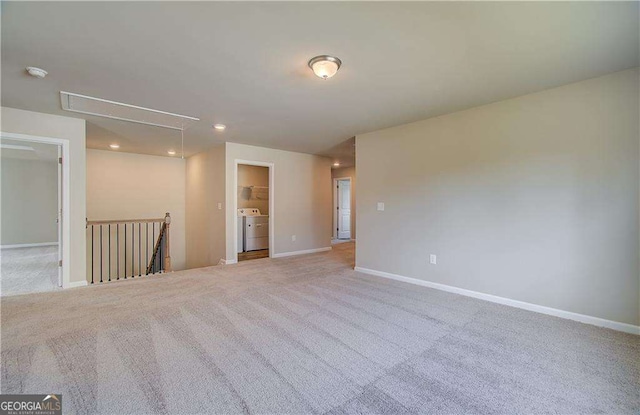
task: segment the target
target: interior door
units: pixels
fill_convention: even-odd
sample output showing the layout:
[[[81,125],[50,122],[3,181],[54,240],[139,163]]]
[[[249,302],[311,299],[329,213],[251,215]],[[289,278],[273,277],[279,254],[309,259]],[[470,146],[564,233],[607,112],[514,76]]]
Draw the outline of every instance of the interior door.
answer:
[[[351,182],[348,180],[338,180],[338,239],[351,239],[351,209],[350,205],[351,193]]]
[[[57,219],[56,217],[58,236],[58,286],[62,287],[63,283],[62,282],[63,278],[62,267],[62,245],[63,241],[62,234],[62,222],[63,218],[62,213],[63,206],[62,205],[62,186],[63,180],[62,157],[62,147],[58,145],[58,186],[57,193],[58,197],[57,210]]]

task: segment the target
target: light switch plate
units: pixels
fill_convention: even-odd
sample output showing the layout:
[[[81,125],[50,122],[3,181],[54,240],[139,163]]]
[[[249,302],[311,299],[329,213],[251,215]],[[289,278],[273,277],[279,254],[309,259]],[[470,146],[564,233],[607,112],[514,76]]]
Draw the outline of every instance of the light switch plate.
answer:
[[[217,205],[218,206],[218,210],[222,210],[222,203],[219,202]]]
[[[435,254],[431,254],[430,257],[430,264],[436,265],[437,263],[437,258]]]
[[[385,206],[384,202],[378,202],[377,205],[377,210],[379,211],[383,211],[385,210]]]
[[[296,240],[296,235],[292,235],[291,238],[291,240],[295,242]]]

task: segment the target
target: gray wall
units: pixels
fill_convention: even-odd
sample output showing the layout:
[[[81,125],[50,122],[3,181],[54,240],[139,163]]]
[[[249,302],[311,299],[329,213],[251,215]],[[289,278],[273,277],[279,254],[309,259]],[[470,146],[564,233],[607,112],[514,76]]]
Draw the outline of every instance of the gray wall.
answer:
[[[59,240],[56,220],[58,205],[58,166],[56,161],[32,160],[3,157],[0,162],[1,174],[1,222],[2,230],[0,240],[1,245],[14,245],[44,243],[55,243]]]
[[[187,268],[194,268],[215,265],[225,256],[225,145],[223,144],[188,158],[186,166],[186,252]],[[218,209],[218,203],[222,205],[222,209]]]
[[[358,203],[357,208],[357,266],[406,276],[634,325],[640,323],[639,230],[639,73],[637,68],[427,120],[357,136]],[[437,254],[438,265],[429,265],[429,254]],[[378,200],[386,204],[384,212],[375,210]]]

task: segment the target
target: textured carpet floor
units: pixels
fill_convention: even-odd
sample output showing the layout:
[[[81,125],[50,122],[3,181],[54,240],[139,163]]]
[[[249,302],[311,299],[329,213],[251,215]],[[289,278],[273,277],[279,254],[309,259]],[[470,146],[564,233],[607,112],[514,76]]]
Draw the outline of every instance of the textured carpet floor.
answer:
[[[44,294],[2,298],[2,393],[62,393],[65,413],[143,414],[250,413],[471,413],[475,414],[606,413],[638,413],[640,409],[640,337],[634,336],[420,287],[353,272],[353,243],[335,245],[332,252],[289,258],[248,261],[240,264],[179,272],[163,276]]]
[[[58,246],[45,246],[43,247],[35,247],[4,249],[0,250],[0,270],[1,274],[0,285],[0,295],[4,296],[37,292],[54,291],[60,289],[58,285]]]

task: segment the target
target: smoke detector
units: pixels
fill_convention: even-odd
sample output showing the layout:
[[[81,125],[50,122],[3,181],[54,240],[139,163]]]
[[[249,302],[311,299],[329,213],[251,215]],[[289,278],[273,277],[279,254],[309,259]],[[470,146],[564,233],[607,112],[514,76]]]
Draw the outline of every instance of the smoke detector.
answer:
[[[34,77],[42,79],[48,74],[48,72],[40,68],[34,67],[27,67],[26,69],[29,74]]]

